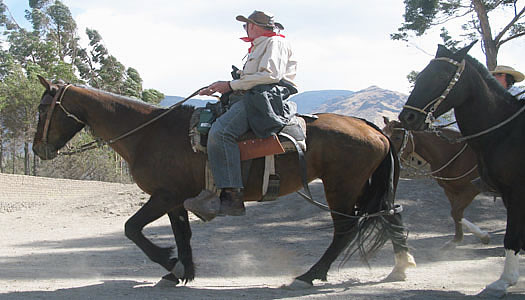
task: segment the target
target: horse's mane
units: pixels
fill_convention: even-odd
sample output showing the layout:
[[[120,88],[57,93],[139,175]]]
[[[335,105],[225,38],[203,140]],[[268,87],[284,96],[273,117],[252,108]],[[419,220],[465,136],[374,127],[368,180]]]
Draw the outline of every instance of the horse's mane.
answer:
[[[505,100],[514,98],[497,80],[489,71],[484,65],[470,55],[466,55],[465,59],[475,68],[485,81],[488,87],[493,91],[501,95]]]
[[[120,95],[115,93],[106,91],[92,87],[83,85],[78,85],[78,87],[89,90],[89,91],[108,96],[113,99],[121,105],[128,108],[136,108],[136,107],[152,109],[166,110],[168,108],[165,108],[146,102],[139,99],[127,96]],[[190,115],[195,110],[195,106],[189,105],[184,104],[180,106],[175,110],[183,114],[186,114],[186,112]]]

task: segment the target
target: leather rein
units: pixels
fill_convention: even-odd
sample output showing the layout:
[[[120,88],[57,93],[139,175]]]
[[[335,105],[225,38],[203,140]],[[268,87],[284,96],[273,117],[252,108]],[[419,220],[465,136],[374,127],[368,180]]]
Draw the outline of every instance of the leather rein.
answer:
[[[82,145],[75,149],[66,152],[58,151],[58,155],[72,155],[103,146],[112,144],[138,131],[163,117],[177,107],[197,95],[202,88],[201,88],[182,100],[169,107],[166,111],[138,126],[118,136],[107,141],[98,138],[94,141]],[[57,105],[62,109],[67,116],[84,125],[86,125],[86,123],[76,116],[68,111],[62,104],[65,93],[72,84],[68,84],[59,87],[59,89],[53,98],[49,111],[47,113],[44,125],[42,141],[47,144],[48,133],[52,115]]]
[[[461,179],[467,176],[478,168],[476,163],[473,168],[472,168],[462,175],[455,177],[446,177],[436,176],[434,175],[442,171],[452,164],[452,162],[456,160],[467,148],[468,144],[464,143],[466,144],[447,162],[439,168],[434,171],[416,174],[422,176],[429,176],[435,179],[448,181],[452,181]],[[415,150],[415,144],[412,132],[404,128],[395,128],[392,130],[403,131],[403,136],[402,145],[399,151],[398,156],[402,161],[406,162],[406,160],[401,158],[407,146],[409,139],[412,144],[412,152],[408,153],[417,153]],[[419,171],[419,168],[414,168],[418,171]]]
[[[428,124],[429,130],[446,139],[451,143],[459,143],[484,135],[497,129],[505,125],[513,120],[525,110],[525,105],[519,110],[507,119],[493,126],[474,134],[454,139],[439,134],[439,131],[435,131],[433,123],[436,120],[433,114],[439,106],[446,98],[461,76],[465,68],[466,62],[464,58],[461,62],[445,57],[439,57],[431,60],[431,61],[444,61],[456,66],[456,71],[448,85],[442,93],[442,94],[431,101],[424,107],[420,108],[409,105],[404,105],[403,108],[410,109],[425,115],[425,123]]]

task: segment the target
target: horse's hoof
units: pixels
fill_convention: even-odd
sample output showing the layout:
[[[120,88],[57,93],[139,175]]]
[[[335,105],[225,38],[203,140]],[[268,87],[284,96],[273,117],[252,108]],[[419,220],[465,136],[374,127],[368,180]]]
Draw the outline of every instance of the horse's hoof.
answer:
[[[175,277],[176,276],[171,273],[167,274],[168,275],[163,276],[161,280],[155,284],[155,287],[164,288],[169,288],[176,287],[180,281],[179,280],[179,279]]]
[[[482,244],[489,244],[490,242],[490,236],[487,234],[485,235],[481,237],[480,238],[480,242],[481,240]]]
[[[171,272],[177,279],[182,278],[184,277],[185,271],[184,265],[180,260],[178,261],[177,261],[174,267],[171,271]]]
[[[492,289],[487,287],[479,293],[478,292],[477,297],[484,298],[503,298],[506,294],[506,290],[494,289]]]
[[[405,281],[407,277],[405,273],[403,272],[396,272],[392,271],[384,280],[383,278],[382,282],[392,282]]]
[[[311,284],[301,280],[296,279],[290,284],[281,286],[281,288],[289,290],[303,290],[308,289],[313,287],[313,284]]]

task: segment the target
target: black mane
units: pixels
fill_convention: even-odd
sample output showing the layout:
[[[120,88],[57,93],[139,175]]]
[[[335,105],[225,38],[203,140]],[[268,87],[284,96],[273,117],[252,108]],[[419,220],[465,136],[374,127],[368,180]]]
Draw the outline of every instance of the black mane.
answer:
[[[495,92],[502,95],[505,100],[511,100],[508,102],[513,102],[513,97],[497,80],[489,71],[484,65],[474,58],[469,55],[468,54],[465,58],[468,63],[475,68],[487,84],[488,87]]]

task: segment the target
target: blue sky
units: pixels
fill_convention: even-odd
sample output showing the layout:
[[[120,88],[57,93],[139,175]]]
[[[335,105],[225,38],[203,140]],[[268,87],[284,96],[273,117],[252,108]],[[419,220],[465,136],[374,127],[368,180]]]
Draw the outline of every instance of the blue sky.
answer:
[[[408,94],[410,89],[406,76],[410,71],[423,69],[432,57],[441,41],[437,29],[409,44],[390,40],[389,36],[401,25],[404,8],[403,0],[376,0],[372,1],[342,0],[290,0],[286,1],[204,0],[183,1],[179,0],[61,0],[70,8],[78,25],[81,38],[86,39],[84,32],[86,27],[99,30],[109,51],[126,66],[136,68],[142,76],[144,88],[155,88],[168,95],[187,96],[195,90],[214,81],[228,79],[232,64],[242,67],[242,59],[249,45],[237,39],[245,35],[241,25],[234,17],[240,14],[247,16],[255,9],[272,12],[285,28],[283,33],[292,44],[299,66],[296,80],[301,91],[340,89],[356,91],[373,85]],[[522,56],[525,51],[525,43],[522,39],[501,48],[498,63],[510,65],[525,73],[525,63]],[[23,21],[23,10],[28,7],[28,0],[4,0],[19,23]],[[484,56],[478,43],[469,54],[484,63]],[[459,22],[455,27],[448,28],[452,32],[460,26]],[[495,16],[493,28],[499,29]]]

